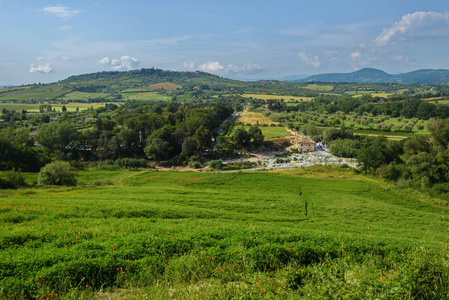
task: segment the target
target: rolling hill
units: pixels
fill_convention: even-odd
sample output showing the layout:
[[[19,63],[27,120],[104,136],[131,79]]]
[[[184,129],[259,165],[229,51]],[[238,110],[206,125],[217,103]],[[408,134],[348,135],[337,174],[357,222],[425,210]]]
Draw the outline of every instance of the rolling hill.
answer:
[[[418,70],[406,73],[395,75],[389,74],[381,70],[370,68],[362,68],[364,69],[349,73],[332,73],[313,75],[303,79],[295,80],[293,82],[343,82],[366,83],[386,83],[409,84],[425,84],[440,83],[449,81],[449,70],[441,69],[437,70],[427,69]]]

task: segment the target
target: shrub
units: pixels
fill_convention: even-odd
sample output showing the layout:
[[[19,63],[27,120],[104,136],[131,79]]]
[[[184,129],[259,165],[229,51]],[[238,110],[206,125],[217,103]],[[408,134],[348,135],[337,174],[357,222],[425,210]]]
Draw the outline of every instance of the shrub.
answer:
[[[60,161],[55,161],[44,166],[39,174],[38,181],[39,185],[76,185],[75,174],[71,172],[69,163]]]
[[[192,168],[197,169],[201,167],[201,163],[197,161],[193,161],[191,164]]]
[[[5,189],[18,189],[18,188],[27,186],[25,179],[25,177],[22,172],[21,172],[14,169],[10,171],[6,171],[5,174],[4,178],[0,178],[0,188]]]
[[[209,166],[214,169],[221,169],[223,165],[222,161],[220,160],[212,160],[211,162],[210,160]]]
[[[146,159],[142,159],[124,158],[120,158],[122,159],[117,159],[114,164],[122,168],[143,168],[147,167],[147,161]]]

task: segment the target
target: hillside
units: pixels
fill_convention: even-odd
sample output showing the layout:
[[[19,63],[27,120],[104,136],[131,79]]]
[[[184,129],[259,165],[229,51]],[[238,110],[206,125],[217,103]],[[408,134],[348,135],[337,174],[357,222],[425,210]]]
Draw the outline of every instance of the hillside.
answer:
[[[349,73],[331,73],[314,75],[300,80],[295,80],[295,82],[343,82],[366,83],[387,83],[410,84],[424,84],[441,83],[449,81],[449,70],[418,70],[402,74],[394,75],[389,74],[381,70],[370,68],[365,68],[363,69]]]
[[[276,172],[222,173],[138,171],[80,171],[77,178],[82,185],[72,188],[35,188],[16,191],[0,191],[0,296],[13,299],[32,299],[46,297],[61,299],[147,299],[274,299],[300,299],[304,298],[341,299],[350,295],[355,299],[409,299],[442,298],[447,292],[448,260],[445,254],[449,240],[447,233],[447,211],[433,204],[432,199],[373,179],[357,175],[345,168],[319,167]]]
[[[101,72],[71,76],[66,79],[51,84],[37,84],[0,88],[0,102],[7,103],[25,102],[29,104],[38,104],[44,102],[56,102],[60,103],[79,102],[97,103],[110,102],[143,101],[158,101],[177,100],[181,102],[189,102],[201,99],[213,99],[224,95],[239,94],[259,94],[264,99],[276,99],[276,95],[282,98],[290,99],[295,97],[308,98],[320,96],[324,93],[343,95],[351,95],[354,91],[375,92],[382,92],[388,95],[421,93],[425,91],[448,92],[449,86],[442,84],[428,84],[424,86],[415,83],[420,82],[434,82],[449,79],[449,71],[441,70],[423,70],[394,76],[379,70],[366,68],[352,73],[344,74],[325,74],[313,76],[301,80],[302,82],[270,80],[262,80],[254,82],[248,82],[230,79],[203,72],[188,72],[168,71],[153,68],[127,71]],[[310,84],[311,81],[318,82],[333,82],[330,84]],[[401,84],[415,81],[414,85]],[[378,82],[398,82],[396,84]]]

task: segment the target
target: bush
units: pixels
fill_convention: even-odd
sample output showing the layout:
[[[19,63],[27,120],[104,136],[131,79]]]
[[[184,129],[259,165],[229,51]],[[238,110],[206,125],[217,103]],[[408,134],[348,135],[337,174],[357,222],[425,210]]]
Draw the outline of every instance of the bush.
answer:
[[[214,169],[221,169],[223,165],[222,161],[220,160],[212,160],[211,162],[210,160],[209,166]]]
[[[201,167],[201,163],[197,161],[193,161],[191,164],[192,168],[197,169]]]
[[[146,159],[142,159],[124,158],[120,158],[122,159],[117,159],[114,164],[122,168],[143,168],[148,167],[147,165],[147,161]]]
[[[10,171],[6,171],[5,174],[4,178],[0,178],[0,188],[5,189],[18,189],[18,188],[27,186],[25,179],[25,177],[22,172],[21,172],[14,169]]]
[[[55,161],[44,166],[39,174],[38,181],[39,185],[76,185],[75,174],[71,172],[69,163],[60,161]]]

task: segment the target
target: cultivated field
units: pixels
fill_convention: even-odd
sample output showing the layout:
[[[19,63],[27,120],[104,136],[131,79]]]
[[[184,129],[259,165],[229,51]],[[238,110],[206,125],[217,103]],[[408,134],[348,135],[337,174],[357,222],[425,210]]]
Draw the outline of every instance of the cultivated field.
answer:
[[[242,94],[243,97],[250,98],[265,100],[284,100],[285,102],[306,101],[310,101],[314,99],[311,97],[305,97],[285,96],[277,95],[261,94]]]
[[[148,89],[153,90],[159,89],[162,88],[166,90],[174,90],[182,88],[182,86],[173,83],[167,82],[162,82],[164,83],[153,84],[148,86]]]
[[[328,92],[334,89],[334,86],[330,85],[326,85],[310,84],[305,88],[318,91],[323,92]]]
[[[283,126],[273,126],[275,127],[267,126],[259,126],[265,139],[278,138],[282,137],[291,136],[291,133]],[[248,131],[250,127],[251,126],[243,126],[244,129]],[[234,128],[236,129],[239,127],[237,126]]]
[[[62,100],[82,100],[86,101],[98,98],[106,98],[110,96],[110,94],[106,93],[95,93],[85,92],[75,91],[70,93],[69,93],[60,98]]]
[[[359,176],[344,168],[319,167],[275,172],[240,173],[207,173],[140,171],[81,171],[77,177],[81,185],[74,188],[39,188],[14,191],[0,190],[0,296],[9,299],[91,299],[95,297],[102,299],[254,299],[267,298],[296,299],[305,298],[328,299],[390,299],[427,298],[444,299],[448,292],[448,252],[449,236],[447,232],[448,210],[427,196],[387,184],[383,181]]]
[[[76,111],[77,106],[80,111],[92,108],[96,109],[97,108],[105,106],[105,103],[81,103],[71,102],[66,104],[61,104],[57,103],[55,104],[49,104],[58,112],[62,112],[62,106],[66,106],[67,110],[68,111],[72,112]],[[35,113],[39,112],[39,107],[41,104],[16,103],[0,103],[0,111],[4,108],[9,111],[14,110],[19,112],[23,110],[23,109],[30,113]]]
[[[122,91],[123,100],[128,100],[147,101],[167,101],[171,98],[170,97],[158,94],[155,92],[148,92],[128,93],[123,93]]]

